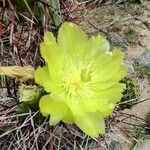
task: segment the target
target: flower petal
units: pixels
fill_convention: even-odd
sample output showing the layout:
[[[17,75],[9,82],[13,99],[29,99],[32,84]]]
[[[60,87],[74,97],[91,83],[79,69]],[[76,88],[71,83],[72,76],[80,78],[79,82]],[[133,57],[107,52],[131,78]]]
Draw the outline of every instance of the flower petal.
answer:
[[[58,50],[58,48],[55,38],[51,32],[46,32],[44,35],[44,40],[40,45],[40,51],[42,56],[47,63],[49,63],[51,61],[56,60],[53,58],[58,56],[55,56]]]
[[[111,114],[112,113],[115,106],[115,104],[111,102],[109,102],[108,98],[104,98],[106,99],[100,97],[99,98],[91,99],[86,102],[84,101],[86,100],[82,100],[81,106],[82,104],[82,109],[86,112],[93,112],[93,113],[97,112],[101,113],[102,116],[105,117]]]
[[[58,37],[58,43],[59,45],[62,49],[63,50],[68,52],[66,53],[73,54],[76,52],[77,54],[81,54],[83,50],[83,46],[84,47],[87,40],[87,36],[83,30],[77,25],[72,23],[71,23],[66,22],[62,24],[59,30]]]
[[[107,99],[103,99],[103,102],[99,103],[98,107],[99,105],[99,112],[104,116],[102,117],[106,117],[110,115],[110,113],[111,115],[114,109],[116,104],[109,102],[109,100]]]
[[[44,116],[51,115],[50,120],[51,121],[49,121],[51,125],[57,124],[60,120],[64,120],[64,122],[71,123],[73,121],[73,117],[71,112],[67,106],[64,102],[64,101],[59,100],[57,96],[56,97],[51,95],[50,93],[49,95],[47,95],[43,96],[40,100],[39,107],[40,105],[40,110],[41,112]]]
[[[118,50],[119,49],[114,49],[113,51],[102,55],[98,57],[95,61],[93,65],[93,67],[95,70],[94,78],[92,79],[103,82],[106,81],[110,80],[110,79],[115,77],[117,75],[118,77],[118,71],[123,70],[124,70],[125,74],[127,74],[125,67],[123,64],[123,53]]]
[[[86,55],[91,58],[94,57],[96,57],[104,53],[109,52],[110,48],[109,42],[103,37],[100,35],[96,35],[98,36],[93,36],[89,39],[88,40],[85,47],[84,54],[85,55]]]
[[[115,76],[111,79],[107,81],[103,82],[99,81],[95,81],[91,83],[89,83],[89,85],[91,89],[92,90],[96,92],[96,91],[99,92],[107,89],[111,87],[116,85],[119,81],[125,77],[127,71],[126,67],[123,66],[122,69],[121,69],[117,72],[119,73],[115,75],[117,76]]]
[[[62,114],[58,113],[60,114],[54,114],[50,115],[50,117],[49,124],[51,125],[55,125],[61,121],[63,117]]]
[[[46,66],[42,67],[38,67],[35,72],[34,77],[35,75],[35,82],[44,87],[44,89],[48,92],[50,92],[51,88],[50,90],[49,82],[47,81],[50,81],[48,69],[48,67]]]
[[[46,62],[49,68],[49,73],[52,80],[54,77],[54,81],[56,79],[58,72],[59,71],[61,66],[62,66],[62,62],[64,57],[64,53],[63,52],[58,46],[56,42],[55,38],[51,32],[46,32],[44,35],[44,40],[40,45],[40,51],[42,56]]]
[[[101,68],[100,74],[101,76],[101,81],[105,81],[110,79],[117,75],[119,70],[122,69],[123,63],[123,58],[124,54],[120,51],[118,49],[114,49],[112,52],[112,55],[109,57],[111,57],[110,61],[112,61],[107,64],[104,64]],[[111,74],[110,72],[111,69]],[[101,61],[100,59],[99,61]]]
[[[99,92],[99,97],[101,97],[101,99],[105,98],[109,99],[110,102],[115,103],[119,101],[121,99],[122,95],[123,89],[125,89],[126,85],[121,83],[117,83],[119,84],[116,84],[113,86],[105,90]]]
[[[47,115],[51,114],[58,115],[56,114],[60,115],[60,114],[64,115],[67,111],[67,107],[62,101],[56,100],[49,94],[50,95],[47,95],[43,96],[40,100],[39,107],[40,105],[40,110],[42,114],[46,114]]]
[[[100,133],[101,134],[104,134],[105,132],[105,125],[104,120],[100,115],[93,113],[84,113],[84,112],[79,116],[75,116],[75,122],[80,129],[88,135],[94,137],[98,137]]]
[[[98,111],[101,112],[101,113],[104,117],[110,115],[112,112],[116,104],[116,102],[117,102],[121,99],[122,95],[122,92],[125,87],[125,84],[123,84],[119,83],[105,90],[101,91],[97,91],[97,97],[96,94],[95,95],[96,97],[87,97],[84,99],[80,100],[80,105],[82,105],[82,109],[86,112],[94,112]]]

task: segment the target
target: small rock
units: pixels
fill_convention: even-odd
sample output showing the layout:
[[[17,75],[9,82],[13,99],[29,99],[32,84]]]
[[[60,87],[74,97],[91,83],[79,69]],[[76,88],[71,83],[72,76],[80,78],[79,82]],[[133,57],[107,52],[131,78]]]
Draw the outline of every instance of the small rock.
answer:
[[[109,146],[108,150],[122,150],[121,144],[119,142],[112,140]]]
[[[138,61],[139,65],[146,66],[150,66],[150,49],[147,49],[139,56]]]
[[[113,46],[122,48],[123,50],[127,51],[128,50],[128,46],[126,41],[118,34],[114,32],[110,32],[107,37],[108,40]]]

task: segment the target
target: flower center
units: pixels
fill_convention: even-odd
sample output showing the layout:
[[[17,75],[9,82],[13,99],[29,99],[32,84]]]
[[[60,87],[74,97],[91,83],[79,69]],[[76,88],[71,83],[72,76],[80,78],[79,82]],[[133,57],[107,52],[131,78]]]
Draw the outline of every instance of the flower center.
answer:
[[[91,76],[90,72],[86,70],[82,70],[81,73],[81,80],[84,82],[89,82],[91,80]]]
[[[80,88],[81,82],[80,80],[73,80],[75,81],[71,81],[69,87],[68,86],[69,92],[70,93],[78,92],[76,91]]]
[[[67,79],[67,76],[64,81],[63,79],[63,84],[62,88],[63,86],[63,91],[65,91],[65,93],[71,95],[71,96],[75,95],[77,96],[82,88],[84,87],[82,86],[85,86],[87,82],[91,81],[91,75],[89,71],[85,69],[81,70],[77,73],[72,74],[70,73]]]

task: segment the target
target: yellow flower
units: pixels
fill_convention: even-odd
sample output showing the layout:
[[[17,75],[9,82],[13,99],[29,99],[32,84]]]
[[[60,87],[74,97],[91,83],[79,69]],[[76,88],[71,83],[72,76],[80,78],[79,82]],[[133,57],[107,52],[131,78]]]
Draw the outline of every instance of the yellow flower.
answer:
[[[40,52],[46,63],[45,67],[38,67],[35,73],[35,79],[37,83],[44,87],[45,90],[51,94],[43,96],[40,101],[40,109],[41,113],[45,116],[50,115],[50,125],[55,125],[61,120],[66,123],[74,123],[84,132],[88,135],[93,137],[97,137],[101,134],[105,134],[105,127],[104,118],[111,114],[117,102],[121,99],[122,95],[121,93],[125,85],[118,82],[126,75],[127,70],[123,62],[123,53],[116,49],[111,52],[109,52],[110,47],[108,41],[100,35],[88,38],[84,31],[78,26],[72,23],[64,22],[60,28],[57,39],[56,40],[51,32],[46,32],[44,36],[44,40],[40,46]]]

